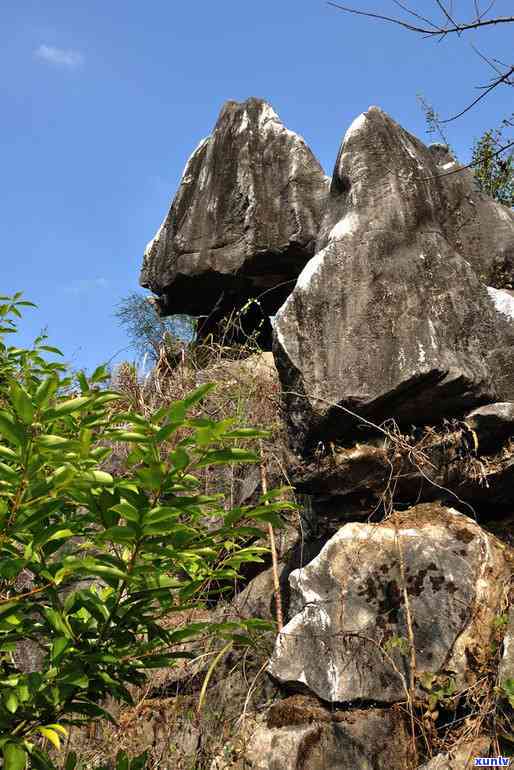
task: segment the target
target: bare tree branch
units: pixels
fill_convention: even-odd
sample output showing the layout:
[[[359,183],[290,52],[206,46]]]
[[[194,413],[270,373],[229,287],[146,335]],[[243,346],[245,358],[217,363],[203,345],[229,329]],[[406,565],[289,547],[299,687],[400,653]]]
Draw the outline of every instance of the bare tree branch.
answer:
[[[444,0],[433,0],[435,6],[443,15],[443,22],[437,22],[433,19],[423,16],[405,0],[391,0],[395,5],[402,10],[405,16],[391,16],[373,11],[359,9],[352,6],[343,5],[335,0],[328,0],[328,5],[343,12],[381,21],[399,26],[407,30],[429,38],[438,38],[442,41],[448,34],[455,34],[459,36],[464,32],[502,24],[514,23],[514,16],[497,16],[493,18],[486,18],[494,6],[495,0],[491,1],[485,10],[481,10],[480,0],[472,0],[472,7],[475,11],[471,13],[472,21],[461,21],[456,18],[453,11],[453,3],[448,3]],[[446,123],[455,120],[465,114],[500,85],[513,85],[514,65],[503,63],[497,59],[489,59],[473,46],[474,51],[496,72],[498,77],[484,86],[478,86],[484,91],[459,113],[439,122]],[[419,25],[411,19],[417,19]]]
[[[448,25],[438,25],[429,20],[425,20],[431,27],[426,27],[416,26],[398,17],[392,17],[371,11],[365,11],[343,5],[333,0],[328,0],[328,4],[338,10],[348,13],[362,16],[392,23],[402,27],[410,31],[416,32],[431,37],[455,33],[459,34],[465,31],[501,24],[514,23],[514,16],[503,16],[487,19],[482,15],[480,19],[475,19],[474,21],[461,23],[451,20]],[[447,16],[447,12],[441,4],[440,0],[436,0],[439,7],[443,9]],[[417,14],[408,9],[408,12],[416,16]]]
[[[481,94],[460,112],[450,118],[441,121],[441,123],[447,123],[455,120],[469,111],[499,85],[503,83],[514,85],[508,81],[509,77],[514,74],[514,65],[508,71],[494,81],[490,86],[486,87],[482,94]]]

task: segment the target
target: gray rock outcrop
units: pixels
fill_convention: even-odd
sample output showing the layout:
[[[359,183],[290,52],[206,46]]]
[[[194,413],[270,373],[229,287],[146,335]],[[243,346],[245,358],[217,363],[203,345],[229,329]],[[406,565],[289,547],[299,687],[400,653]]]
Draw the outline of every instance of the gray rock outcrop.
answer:
[[[234,761],[228,761],[220,756],[213,760],[209,770],[340,770],[348,768],[355,770],[388,770],[392,768],[407,768],[406,759],[409,755],[409,738],[399,711],[378,709],[348,711],[338,710],[328,710],[314,700],[303,696],[294,696],[284,699],[270,708],[265,719],[259,718],[246,727],[244,758]]]
[[[275,351],[294,448],[301,452],[310,451],[317,441],[345,440],[359,423],[351,412],[377,423],[392,417],[402,425],[437,422],[441,417],[495,400],[494,369],[485,362],[491,350],[511,343],[508,320],[499,311],[477,272],[492,256],[481,251],[472,264],[462,251],[467,239],[459,242],[447,220],[447,184],[439,179],[440,169],[432,152],[377,108],[372,108],[355,120],[346,133],[336,164],[315,254],[299,276],[295,289],[275,318]],[[514,223],[507,209],[504,223],[514,242]]]
[[[260,298],[240,320],[243,336],[274,315],[273,353],[224,362],[195,374],[196,384],[210,380],[236,384],[258,374],[258,398],[266,387],[276,408],[270,423],[286,422],[270,452],[279,471],[268,485],[292,484],[300,509],[277,538],[279,581],[285,627],[264,633],[250,655],[235,647],[225,653],[212,677],[206,712],[176,748],[190,764],[198,753],[209,770],[363,770],[472,767],[474,757],[495,749],[508,720],[505,682],[513,678],[513,610],[508,608],[513,559],[514,453],[514,213],[480,192],[471,170],[462,167],[443,145],[427,147],[375,106],[356,119],[345,134],[330,183],[302,138],[285,128],[271,107],[260,99],[224,105],[213,133],[192,154],[168,215],[146,252],[140,283],[157,294],[160,312],[203,316],[199,339],[220,329],[223,317]],[[210,610],[211,619],[275,619],[275,575],[266,565],[226,606]],[[162,685],[191,706],[211,661],[202,655]],[[252,505],[262,489],[258,465],[229,480],[234,505]]]
[[[465,686],[470,675],[470,662],[478,649],[487,650],[493,634],[493,620],[498,613],[510,579],[510,568],[502,545],[466,516],[438,505],[423,504],[397,516],[398,529],[394,517],[379,524],[350,523],[342,527],[310,564],[292,573],[290,579],[298,611],[278,636],[269,671],[281,683],[307,689],[327,703],[375,702],[382,704],[404,701],[410,677],[411,658],[397,641],[408,642],[410,623],[414,638],[417,672],[430,672],[437,675],[451,671],[459,688]]]
[[[227,102],[222,109],[212,135],[203,140],[187,162],[178,192],[161,227],[146,249],[139,283],[158,295],[162,314],[179,313],[211,316],[210,328],[215,320],[241,306],[250,298],[259,297],[264,314],[273,314],[290,292],[299,273],[313,253],[328,183],[321,167],[301,136],[286,128],[270,105],[259,99],[252,98],[242,103]]]

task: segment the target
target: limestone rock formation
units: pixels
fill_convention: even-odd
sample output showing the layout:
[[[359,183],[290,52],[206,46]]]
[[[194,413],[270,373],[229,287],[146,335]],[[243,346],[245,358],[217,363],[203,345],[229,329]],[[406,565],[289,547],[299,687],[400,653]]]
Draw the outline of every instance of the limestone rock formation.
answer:
[[[446,236],[455,250],[468,260],[482,282],[498,289],[512,289],[514,276],[514,212],[479,191],[472,169],[463,168],[443,145],[432,145],[428,148],[436,165],[437,179],[428,180],[434,184],[429,194],[437,196],[440,209],[440,221]]]
[[[213,761],[210,770],[308,770],[341,770],[346,767],[355,770],[389,770],[393,768],[405,768],[404,758],[409,755],[408,736],[399,712],[381,709],[359,710],[352,712],[328,710],[304,698],[296,696],[282,701],[269,710],[266,722],[260,720],[254,725],[247,741],[243,761],[229,762],[220,757]]]
[[[513,678],[514,618],[508,595],[513,563],[514,451],[514,213],[477,190],[472,171],[461,167],[443,145],[427,147],[375,107],[356,119],[345,134],[330,184],[302,138],[285,128],[270,106],[259,99],[225,104],[213,133],[192,154],[169,213],[146,253],[140,282],[157,294],[161,312],[207,316],[199,336],[216,331],[221,318],[259,295],[261,306],[246,314],[246,331],[253,331],[265,315],[275,315],[273,351],[229,363],[223,361],[194,373],[195,383],[221,380],[226,387],[256,379],[252,393],[260,406],[264,390],[275,408],[267,425],[283,418],[288,427],[269,448],[275,468],[268,485],[292,484],[300,510],[277,536],[278,574],[285,625],[279,632],[261,630],[254,649],[224,649],[211,678],[205,709],[188,731],[184,712],[193,706],[216,649],[171,672],[165,670],[147,700],[167,694],[181,716],[167,735],[183,763],[170,754],[170,767],[218,770],[363,770],[472,767],[473,758],[493,751],[509,719],[505,683]],[[212,622],[275,617],[275,576],[269,560],[242,578],[232,599],[205,612]],[[251,505],[263,490],[259,465],[227,479],[235,506]],[[251,416],[263,424],[271,413],[255,407]],[[150,719],[153,732],[162,712]],[[449,695],[436,689],[450,684]]]
[[[512,344],[512,331],[505,314],[500,314],[478,273],[488,261],[492,271],[493,256],[482,251],[472,263],[447,215],[454,202],[438,175],[441,169],[432,152],[376,107],[356,119],[346,133],[336,164],[315,254],[299,276],[295,289],[275,318],[275,354],[285,396],[286,410],[295,449],[304,453],[321,441],[348,439],[349,429],[353,437],[358,422],[350,411],[378,423],[391,417],[403,425],[435,422],[452,413],[495,400],[494,368],[485,362],[492,349]],[[502,220],[514,244],[514,222],[508,211]]]
[[[514,435],[514,403],[508,402],[501,402],[484,406],[474,410],[466,416],[465,421],[476,434],[478,443],[477,448],[481,453],[491,451],[502,445],[503,442]]]
[[[285,127],[270,105],[259,99],[252,98],[242,103],[227,102],[222,109],[212,135],[201,142],[186,165],[180,186],[170,210],[158,232],[146,249],[140,283],[158,295],[162,314],[177,313],[204,314],[216,319],[240,307],[250,298],[259,297],[264,314],[273,314],[289,293],[299,273],[313,252],[328,184],[320,165],[302,138]]]
[[[290,579],[298,611],[278,636],[269,671],[281,683],[308,689],[326,702],[342,703],[375,702],[385,704],[403,700],[410,677],[410,658],[394,640],[409,638],[409,624],[413,631],[418,672],[429,671],[435,675],[451,671],[458,686],[463,687],[473,681],[470,661],[484,654],[491,642],[494,618],[498,613],[511,575],[503,546],[466,516],[438,505],[424,504],[397,515],[398,529],[393,518],[376,525],[352,523],[343,526],[309,565],[291,574]]]

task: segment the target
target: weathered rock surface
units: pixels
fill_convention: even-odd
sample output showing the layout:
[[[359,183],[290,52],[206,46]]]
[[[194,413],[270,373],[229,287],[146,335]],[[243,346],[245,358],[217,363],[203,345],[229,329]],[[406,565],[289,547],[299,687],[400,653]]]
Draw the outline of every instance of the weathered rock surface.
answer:
[[[359,770],[406,769],[410,766],[407,761],[409,755],[408,738],[400,713],[393,710],[371,709],[348,712],[340,711],[328,711],[305,698],[296,696],[281,701],[268,712],[266,721],[257,721],[238,760],[226,762],[221,757],[213,761],[210,770],[327,770],[340,770],[348,768]]]
[[[340,524],[351,518],[358,520],[366,519],[372,511],[383,514],[382,500],[389,502],[393,488],[395,502],[410,506],[419,501],[447,500],[466,505],[466,512],[483,515],[485,519],[500,518],[508,519],[514,503],[514,445],[511,439],[510,404],[493,404],[474,411],[462,420],[447,421],[435,429],[429,428],[413,436],[377,439],[374,443],[362,443],[349,448],[337,447],[308,461],[300,462],[296,459],[291,462],[290,477],[298,491],[313,496],[315,511],[320,509],[320,503],[331,501],[331,507],[337,508],[335,501],[339,500],[341,511],[348,509],[348,513],[340,519]],[[356,497],[361,499],[360,515],[356,515],[353,503]]]
[[[434,153],[377,108],[371,108],[348,128],[335,166],[330,193],[316,247],[317,252],[303,270],[292,293],[275,317],[275,355],[282,384],[293,444],[298,451],[311,450],[317,441],[348,439],[359,423],[345,408],[377,423],[391,417],[404,424],[433,423],[445,416],[495,400],[494,369],[485,362],[491,349],[511,344],[511,324],[505,314],[501,314],[476,271],[482,269],[478,255],[473,265],[446,218],[452,204],[447,198],[447,183],[440,180]],[[505,226],[510,233],[512,216],[505,212]],[[493,260],[479,249],[480,258]]]
[[[409,635],[404,590],[408,596],[418,671],[452,672],[459,687],[473,681],[472,661],[487,657],[493,630],[493,620],[499,609],[510,576],[505,547],[466,516],[436,504],[424,504],[397,515],[398,527],[396,531],[393,518],[376,525],[353,523],[343,526],[309,565],[291,574],[290,581],[299,610],[279,635],[268,671],[282,683],[309,690],[326,702],[355,704],[361,702],[391,703],[405,698],[405,686],[409,679],[410,656],[387,644],[390,639],[408,639]],[[405,584],[402,580],[401,561],[404,565]]]
[[[513,677],[513,611],[501,646],[498,618],[504,613],[513,557],[510,523],[514,498],[514,213],[479,192],[470,169],[462,169],[444,146],[426,147],[376,107],[359,116],[345,135],[330,184],[302,138],[285,128],[268,103],[251,99],[224,105],[213,133],[191,155],[170,211],[146,252],[140,281],[157,295],[160,312],[204,315],[199,338],[220,329],[223,316],[251,305],[235,326],[249,333],[275,313],[274,363],[269,353],[190,372],[196,383],[213,380],[241,392],[250,388],[256,402],[278,402],[280,388],[293,451],[270,449],[278,472],[268,474],[270,487],[291,481],[301,509],[277,538],[282,603],[286,624],[275,640],[274,630],[260,635],[258,648],[244,651],[236,645],[216,663],[202,714],[188,720],[213,657],[202,655],[173,670],[156,671],[145,702],[153,704],[136,743],[159,753],[162,769],[259,770],[414,769],[472,767],[473,756],[487,756],[491,738],[500,734],[508,702],[499,696],[497,715],[490,713],[497,687]],[[204,613],[213,622],[258,617],[271,620],[276,616],[272,570],[245,573],[232,600]],[[260,493],[260,470],[250,467],[223,480],[235,505],[251,504]],[[478,515],[485,526],[497,525],[498,538],[444,503]],[[412,697],[419,740],[415,758],[407,706]],[[450,697],[431,702],[432,686],[456,684]],[[278,407],[271,412],[251,410],[256,423],[276,423]],[[414,638],[415,671],[408,639]],[[274,644],[267,677],[264,667]],[[259,295],[261,307],[247,302]]]
[[[212,135],[201,142],[186,165],[180,186],[169,212],[157,234],[146,249],[140,283],[159,296],[162,313],[212,314],[216,319],[242,306],[249,298],[259,296],[264,313],[273,314],[291,291],[291,285],[313,253],[328,183],[320,165],[301,137],[284,126],[270,105],[259,99],[252,98],[243,103],[227,102],[223,107]]]
[[[429,194],[439,196],[440,221],[445,233],[453,248],[468,260],[482,282],[499,289],[512,289],[514,274],[514,212],[505,206],[496,202],[489,196],[479,191],[472,169],[462,168],[444,145],[432,145],[428,148],[436,165],[437,179],[429,180],[433,183]]]
[[[514,435],[514,403],[510,402],[501,402],[484,406],[474,410],[465,416],[465,421],[475,433],[477,437],[477,451],[481,453],[488,453],[497,450],[506,440]]]

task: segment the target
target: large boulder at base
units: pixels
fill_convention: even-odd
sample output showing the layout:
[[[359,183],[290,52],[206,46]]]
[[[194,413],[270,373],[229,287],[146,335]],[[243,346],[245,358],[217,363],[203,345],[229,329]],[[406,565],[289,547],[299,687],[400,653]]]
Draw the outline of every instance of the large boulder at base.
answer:
[[[436,504],[422,504],[378,524],[349,523],[339,530],[310,564],[292,573],[290,579],[297,613],[279,634],[269,668],[270,673],[283,684],[311,691],[324,701],[338,703],[378,702],[383,704],[404,700],[410,676],[410,654],[396,641],[409,639],[409,615],[414,638],[417,672],[452,673],[458,688],[471,684],[477,674],[472,668],[489,660],[495,618],[499,611],[510,576],[507,548],[466,516]]]
[[[160,308],[163,313],[215,314],[217,318],[241,306],[250,298],[259,296],[264,313],[272,314],[284,301],[302,268],[313,253],[321,217],[321,209],[328,190],[328,181],[319,163],[301,136],[286,128],[270,105],[259,99],[251,98],[241,103],[230,101],[223,106],[212,135],[201,142],[187,163],[179,188],[168,214],[156,235],[146,248],[140,283],[160,297]]]
[[[242,740],[243,750],[236,760],[228,761],[220,757],[211,762],[210,770],[287,770],[340,770],[348,768],[355,770],[406,770],[412,766],[410,760],[410,743],[401,709],[375,709],[347,711],[329,710],[312,703],[306,698],[296,696],[279,702],[270,709],[266,719],[257,719],[249,725],[248,738]]]
[[[294,291],[276,315],[274,351],[285,398],[286,410],[295,451],[309,451],[320,441],[348,439],[359,423],[350,412],[378,423],[390,417],[404,424],[425,424],[495,399],[493,369],[486,364],[486,357],[492,349],[512,344],[512,325],[500,312],[473,264],[457,248],[456,238],[448,238],[444,182],[438,178],[438,167],[433,153],[375,106],[355,120],[346,133],[337,161],[315,255],[300,274]]]

